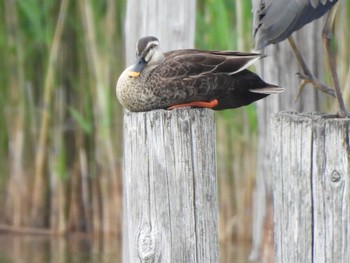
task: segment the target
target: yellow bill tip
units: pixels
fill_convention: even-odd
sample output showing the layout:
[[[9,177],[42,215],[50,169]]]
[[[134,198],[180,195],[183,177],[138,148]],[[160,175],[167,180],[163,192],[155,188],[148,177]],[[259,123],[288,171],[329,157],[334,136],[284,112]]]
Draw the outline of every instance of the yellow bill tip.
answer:
[[[130,77],[138,77],[140,74],[140,72],[132,71],[130,71],[129,74]]]

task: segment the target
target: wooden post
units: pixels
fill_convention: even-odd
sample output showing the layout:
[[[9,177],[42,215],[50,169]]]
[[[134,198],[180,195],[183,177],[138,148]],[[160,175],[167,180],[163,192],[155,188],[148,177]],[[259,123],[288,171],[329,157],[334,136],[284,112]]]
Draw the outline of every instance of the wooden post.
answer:
[[[124,116],[124,163],[123,174],[125,206],[124,210],[126,222],[124,226],[123,263],[150,262],[218,262],[218,230],[217,223],[218,217],[215,148],[215,136],[214,115],[213,111],[206,109],[180,109],[171,111],[160,110],[137,113],[126,112]]]
[[[301,262],[305,263],[328,262],[349,262],[350,254],[350,119],[339,119],[320,114],[299,114],[284,112],[276,115],[272,122],[273,140],[274,218],[275,248],[275,262]]]
[[[310,85],[305,87],[296,102],[295,99],[300,82],[300,79],[294,74],[301,71],[298,65],[297,60],[287,40],[277,45],[270,45],[261,52],[269,56],[265,59],[260,60],[256,64],[258,73],[262,76],[264,80],[281,86],[285,88],[285,92],[277,96],[270,96],[263,100],[257,101],[257,110],[259,134],[256,181],[256,188],[254,192],[252,249],[250,259],[265,262],[273,262],[273,241],[272,236],[268,237],[272,231],[273,226],[272,221],[272,187],[271,154],[269,145],[273,143],[271,139],[271,127],[269,122],[271,115],[280,111],[311,111],[320,110],[324,96]],[[323,54],[321,37],[321,33],[324,23],[325,17],[309,24],[297,32],[293,34],[294,39],[296,40],[306,62],[312,72],[317,76],[322,76],[323,72]]]

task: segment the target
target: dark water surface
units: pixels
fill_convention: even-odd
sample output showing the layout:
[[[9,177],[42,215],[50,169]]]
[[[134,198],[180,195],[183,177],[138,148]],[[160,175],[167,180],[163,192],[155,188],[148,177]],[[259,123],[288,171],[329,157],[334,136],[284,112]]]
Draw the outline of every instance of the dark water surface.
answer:
[[[25,235],[0,234],[0,263],[120,263],[121,261],[120,245],[117,238],[99,239],[81,235],[74,235],[67,237],[57,237]]]
[[[117,237],[105,239],[92,238],[86,235],[73,235],[66,237],[57,237],[34,235],[0,234],[0,263],[121,263],[121,247]],[[239,242],[237,243],[227,243],[221,244],[220,253],[220,263],[244,263],[249,262],[248,257],[250,245],[246,243]]]

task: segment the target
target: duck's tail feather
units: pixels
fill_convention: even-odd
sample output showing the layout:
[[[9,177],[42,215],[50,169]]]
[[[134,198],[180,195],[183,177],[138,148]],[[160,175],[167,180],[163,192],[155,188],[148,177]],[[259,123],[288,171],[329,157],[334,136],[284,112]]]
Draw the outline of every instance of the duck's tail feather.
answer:
[[[263,87],[265,88],[252,89],[248,90],[251,92],[261,94],[275,94],[283,92],[285,89],[281,87],[272,85],[271,86]]]

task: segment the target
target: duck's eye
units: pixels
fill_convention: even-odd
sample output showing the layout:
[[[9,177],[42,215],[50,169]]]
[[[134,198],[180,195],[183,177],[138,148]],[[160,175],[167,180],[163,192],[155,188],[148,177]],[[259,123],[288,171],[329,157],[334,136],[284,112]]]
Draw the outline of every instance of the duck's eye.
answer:
[[[157,46],[153,44],[151,46],[150,44],[149,50],[152,50]]]

